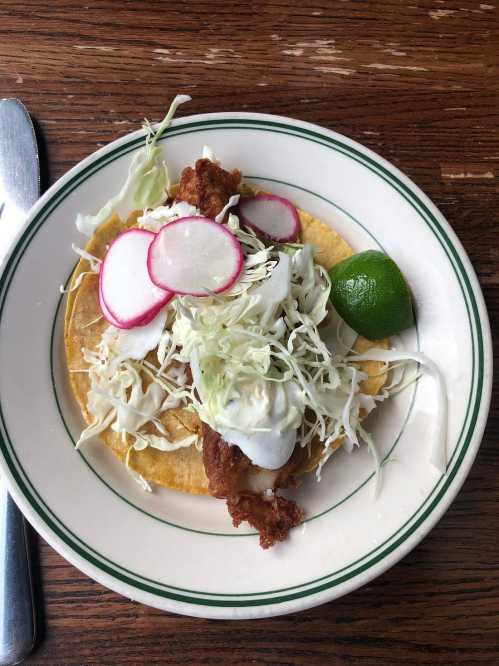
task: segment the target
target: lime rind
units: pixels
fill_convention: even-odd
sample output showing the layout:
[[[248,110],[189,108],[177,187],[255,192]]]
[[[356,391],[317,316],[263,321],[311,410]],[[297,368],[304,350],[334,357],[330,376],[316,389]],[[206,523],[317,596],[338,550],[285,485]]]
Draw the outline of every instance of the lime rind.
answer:
[[[338,313],[350,327],[369,340],[378,340],[392,336],[413,325],[414,319],[411,294],[407,283],[396,263],[384,253],[374,250],[370,250],[352,256],[338,263],[330,270],[331,284],[330,298]]]

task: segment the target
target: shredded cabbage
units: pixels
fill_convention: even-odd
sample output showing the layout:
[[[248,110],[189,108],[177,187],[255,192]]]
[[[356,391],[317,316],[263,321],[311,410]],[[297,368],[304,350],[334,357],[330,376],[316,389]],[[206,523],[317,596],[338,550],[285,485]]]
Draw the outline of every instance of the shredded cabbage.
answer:
[[[88,370],[90,385],[87,402],[88,411],[94,418],[93,423],[82,432],[77,446],[111,426],[114,431],[144,439],[149,437],[142,427],[152,422],[161,437],[166,434],[159,418],[162,413],[179,405],[185,405],[191,389],[186,383],[185,369],[173,368],[164,370],[145,359],[149,351],[157,348],[168,318],[168,312],[162,312],[149,326],[129,331],[121,331],[110,325],[104,332],[96,350],[83,349],[84,360],[90,365]],[[133,335],[140,329],[140,339],[133,339]],[[154,440],[149,445],[153,446]]]
[[[92,271],[82,271],[78,276],[74,283],[68,288],[66,290],[62,284],[58,287],[61,294],[66,294],[75,291],[80,287],[82,282],[86,275],[90,275],[95,273]]]
[[[146,446],[169,448],[159,417],[166,408],[190,405],[204,421],[220,432],[263,436],[285,444],[279,455],[289,458],[297,438],[302,446],[308,446],[316,436],[324,443],[324,457],[331,455],[329,447],[339,436],[356,445],[361,409],[374,409],[372,398],[359,393],[359,384],[366,376],[323,343],[318,328],[328,313],[329,278],[326,271],[314,263],[311,246],[276,247],[267,245],[250,230],[241,228],[237,216],[229,212],[228,226],[240,241],[245,252],[245,264],[239,281],[225,293],[205,298],[178,296],[155,320],[136,335],[136,330],[122,331],[110,326],[104,332],[97,350],[84,350],[84,356],[89,365],[90,389],[87,406],[95,421],[82,434],[79,444],[109,426],[132,437],[132,449],[141,450]],[[166,223],[182,212],[174,205],[145,211],[141,224]],[[188,363],[192,367],[193,385],[187,385],[185,368]],[[156,349],[157,366],[145,357],[152,349]],[[157,434],[146,433],[143,428],[148,423],[154,424]],[[194,444],[188,439],[174,447]],[[150,383],[144,390],[144,377]]]
[[[146,209],[143,214],[137,220],[139,228],[143,228],[156,233],[166,224],[172,220],[184,217],[199,216],[200,214],[199,210],[195,207],[186,202],[175,202],[169,206],[160,206],[153,209]]]
[[[373,349],[357,356],[352,350],[356,335],[329,307],[330,280],[327,272],[313,260],[313,247],[296,243],[268,245],[249,228],[241,228],[238,217],[229,210],[238,203],[239,194],[232,197],[216,219],[230,229],[240,242],[246,259],[239,280],[226,292],[202,298],[178,296],[147,326],[124,331],[108,326],[95,350],[83,350],[90,382],[87,407],[94,420],[81,434],[77,446],[110,427],[121,435],[127,447],[126,467],[146,491],[151,489],[146,480],[130,468],[130,454],[151,447],[165,452],[203,444],[195,434],[176,442],[170,441],[159,417],[167,410],[179,406],[190,408],[228,441],[239,444],[255,464],[275,470],[288,460],[297,441],[304,447],[319,439],[324,448],[316,472],[319,481],[324,465],[333,453],[332,444],[342,438],[347,451],[365,441],[375,460],[376,489],[380,482],[381,464],[371,437],[361,425],[361,415],[369,414],[377,404],[415,380],[404,381],[404,367],[410,360],[426,366],[437,380],[439,411],[437,442],[431,461],[441,470],[445,470],[446,394],[437,366],[420,354]],[[156,132],[147,124],[146,146],[134,156],[124,187],[95,215],[77,216],[77,228],[90,236],[113,211],[125,217],[136,208],[144,209],[138,220],[139,227],[157,232],[163,225],[181,217],[201,214],[198,209],[185,202],[163,205],[170,184],[166,164],[159,165],[158,139],[168,126],[178,105],[191,99],[187,96],[177,96]],[[395,363],[391,384],[375,397],[360,392],[360,384],[368,376],[355,365],[364,359]],[[91,273],[99,270],[100,260],[75,246],[73,250],[90,262]],[[216,162],[213,152],[205,146],[203,156]],[[193,383],[187,382],[187,364],[192,371]],[[150,359],[155,349],[155,363]]]
[[[122,219],[126,219],[131,212],[137,209],[154,208],[162,203],[166,197],[169,185],[168,171],[165,163],[158,164],[161,150],[157,145],[158,140],[169,125],[179,105],[192,100],[189,95],[177,95],[172,102],[168,112],[156,131],[146,122],[145,127],[147,133],[145,146],[135,153],[129,168],[127,179],[119,192],[108,201],[104,205],[96,214],[78,214],[76,221],[77,230],[88,236],[92,235],[100,225],[114,213],[118,213]]]
[[[241,278],[231,290],[212,298],[177,297],[172,306],[175,312],[171,333],[164,342],[163,353],[171,359],[190,364],[196,389],[191,394],[192,403],[200,418],[218,431],[225,429],[269,432],[268,409],[261,411],[255,405],[269,405],[274,383],[281,383],[295,387],[291,408],[273,426],[283,433],[291,429],[296,430],[301,446],[307,446],[317,436],[323,442],[326,450],[337,437],[346,434],[352,442],[359,443],[356,434],[360,420],[360,411],[367,397],[359,394],[359,384],[367,376],[323,344],[318,328],[328,312],[329,278],[327,272],[313,261],[311,246],[296,247],[291,257],[274,247],[268,247],[250,231],[240,228],[237,217],[231,214],[227,224],[243,245],[246,261]]]
[[[87,260],[90,265],[90,270],[81,272],[78,276],[73,285],[71,285],[68,289],[64,289],[64,285],[60,285],[59,290],[61,294],[70,293],[77,290],[80,286],[85,276],[88,275],[98,273],[101,265],[101,260],[83,249],[72,243],[72,250],[82,258]]]
[[[220,223],[224,221],[225,216],[229,210],[231,208],[235,206],[239,203],[240,196],[241,195],[237,194],[230,197],[227,203],[223,208],[217,215],[215,218],[215,221]]]
[[[102,260],[96,257],[84,249],[79,247],[73,243],[72,246],[72,250],[82,258],[88,261],[92,272],[97,273],[99,272],[100,267]]]
[[[429,373],[435,381],[436,393],[435,407],[436,415],[434,422],[434,432],[431,440],[433,444],[430,461],[440,473],[445,474],[447,463],[447,450],[446,452],[448,411],[447,396],[444,380],[437,366],[433,361],[421,353],[393,350],[372,349],[365,353],[349,357],[345,360],[353,363],[361,361],[380,361],[388,363],[402,361],[413,361],[427,368]]]
[[[181,448],[185,448],[198,444],[199,437],[194,434],[176,442],[171,442],[164,436],[159,436],[151,434],[145,434],[137,433],[135,443],[133,448],[137,451],[141,451],[150,446],[151,447],[164,452],[169,452],[177,450]]]

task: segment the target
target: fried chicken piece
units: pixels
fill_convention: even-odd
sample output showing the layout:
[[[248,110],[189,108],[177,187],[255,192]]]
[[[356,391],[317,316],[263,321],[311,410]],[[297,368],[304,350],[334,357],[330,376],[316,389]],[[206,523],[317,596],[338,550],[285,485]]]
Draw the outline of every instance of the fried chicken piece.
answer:
[[[239,170],[228,172],[210,160],[204,158],[196,161],[195,167],[186,167],[182,172],[178,190],[176,196],[175,201],[184,201],[199,208],[202,214],[213,219],[223,209],[231,196],[237,193],[241,178],[241,174]]]
[[[263,549],[267,549],[276,543],[285,540],[291,528],[297,526],[304,517],[304,513],[294,501],[275,495],[268,498],[252,493],[246,493],[229,497],[227,501],[227,506],[236,528],[243,520],[248,522],[260,533],[260,544]]]
[[[209,483],[208,488],[211,495],[224,500],[229,496],[236,495],[243,489],[245,476],[251,466],[251,462],[238,446],[230,446],[222,439],[221,435],[203,422],[202,426],[203,442],[203,462]]]
[[[209,483],[209,493],[215,497],[227,500],[227,506],[236,528],[243,520],[248,522],[260,533],[260,546],[265,549],[285,539],[291,528],[299,524],[303,517],[303,512],[293,501],[274,495],[267,497],[251,490],[252,478],[268,472],[253,465],[249,459],[237,445],[229,445],[220,435],[203,422],[203,459],[205,470]],[[286,487],[293,485],[294,479],[290,474],[271,473],[270,477],[273,487]]]

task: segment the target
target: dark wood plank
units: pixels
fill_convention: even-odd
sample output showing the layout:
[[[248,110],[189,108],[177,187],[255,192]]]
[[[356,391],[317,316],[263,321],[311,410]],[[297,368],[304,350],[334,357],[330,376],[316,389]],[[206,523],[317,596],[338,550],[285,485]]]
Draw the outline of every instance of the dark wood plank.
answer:
[[[386,0],[314,1],[291,3],[280,0],[229,2],[94,1],[84,4],[71,0],[15,2],[0,0],[0,96],[19,96],[33,112],[45,145],[48,184],[97,147],[136,128],[143,117],[159,120],[175,92],[188,92],[194,99],[185,113],[239,109],[283,114],[315,122],[355,138],[395,163],[421,186],[442,210],[463,243],[478,273],[489,309],[493,331],[499,331],[499,244],[497,239],[499,159],[499,7],[496,0]],[[457,500],[432,534],[400,564],[366,587],[327,606],[285,617],[233,624],[184,618],[146,608],[109,592],[73,568],[43,542],[39,543],[45,632],[31,664],[130,663],[304,663],[459,664],[496,663],[499,659],[498,485],[499,469],[499,413],[496,399],[478,459]]]

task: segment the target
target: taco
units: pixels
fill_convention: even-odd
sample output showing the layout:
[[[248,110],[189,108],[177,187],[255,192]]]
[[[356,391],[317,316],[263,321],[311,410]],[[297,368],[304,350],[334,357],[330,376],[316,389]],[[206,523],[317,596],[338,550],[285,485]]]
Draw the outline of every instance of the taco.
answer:
[[[195,408],[183,386],[193,385],[191,368],[173,355],[168,365],[161,368],[162,377],[182,379],[176,386],[178,397],[171,400],[171,406],[155,409],[150,419],[142,419],[139,427],[133,432],[120,426],[116,407],[109,398],[99,420],[95,402],[106,403],[106,395],[96,395],[95,369],[116,340],[130,334],[113,327],[103,315],[99,299],[99,274],[92,271],[91,260],[102,260],[113,241],[125,231],[134,227],[167,222],[167,215],[155,215],[155,211],[135,211],[124,221],[115,213],[95,230],[74,272],[67,300],[65,322],[65,349],[71,387],[87,426],[81,441],[96,435],[132,472],[146,486],[152,483],[188,493],[211,494],[226,500],[235,525],[246,519],[259,530],[263,548],[285,538],[290,528],[301,520],[303,513],[293,502],[278,495],[277,489],[293,486],[302,474],[313,471],[345,441],[345,429],[339,425],[337,436],[332,439],[330,431],[325,442],[318,433],[309,438],[305,447],[298,437],[290,457],[279,468],[267,469],[255,463],[235,444],[226,442],[210,423],[202,422],[203,411]],[[185,205],[195,208],[196,212],[213,218],[222,212],[232,196],[239,194],[250,198],[260,191],[248,183],[241,184],[239,171],[230,173],[205,157],[183,171],[178,186],[171,188],[166,210]],[[313,264],[328,270],[337,262],[351,255],[353,249],[329,225],[298,209],[300,235],[287,249],[295,257],[306,248],[313,248]],[[141,359],[120,359],[110,373],[122,374],[123,384],[120,390],[126,404],[136,380],[141,398],[146,395],[161,365],[158,359],[158,344]],[[361,396],[374,396],[381,390],[386,380],[387,365],[374,361],[365,361],[356,365],[361,378],[354,390]],[[259,252],[267,253],[260,282],[266,281],[272,255],[268,253],[269,244],[243,230],[253,245],[247,257],[254,257]],[[388,341],[371,342],[358,336],[352,350],[361,353],[373,346],[387,348]],[[164,331],[170,331],[176,313],[174,300],[169,306]],[[359,422],[369,410],[357,405]],[[233,302],[238,300],[237,289],[232,296],[222,297]],[[210,307],[209,298],[204,300],[203,308]],[[238,219],[231,213],[231,223]]]
[[[203,150],[203,158],[183,170],[177,185],[171,186],[157,142],[179,104],[190,98],[178,95],[156,133],[148,125],[145,146],[135,154],[124,187],[94,215],[78,215],[76,228],[90,237],[84,249],[74,248],[81,257],[74,271],[66,300],[64,343],[71,388],[86,425],[77,446],[96,437],[117,456],[146,491],[152,483],[186,493],[209,494],[225,500],[235,527],[245,520],[258,530],[264,549],[282,540],[305,515],[295,502],[280,495],[279,490],[298,486],[302,475],[315,470],[319,480],[322,467],[341,445],[351,448],[369,438],[362,421],[374,409],[388,377],[387,339],[374,343],[354,334],[340,319],[329,302],[329,269],[353,253],[347,242],[327,224],[289,202],[242,181],[240,171],[223,169],[208,148]],[[205,233],[222,234],[240,258],[237,270],[226,285],[216,281],[200,293],[162,284],[150,266],[152,246],[185,221],[202,230],[209,247],[185,246],[178,263],[210,278],[210,263],[199,258],[211,256],[218,272],[225,259]],[[136,274],[151,285],[143,299],[160,296],[160,300],[139,317],[125,321],[106,299],[109,280],[120,289],[119,273],[125,281],[121,303],[137,300]],[[141,266],[128,257],[112,274],[110,256],[132,237],[146,249]],[[266,223],[256,227],[245,215],[252,205],[264,201]],[[273,225],[280,215],[293,234],[277,233]],[[323,341],[333,332],[333,347]]]

